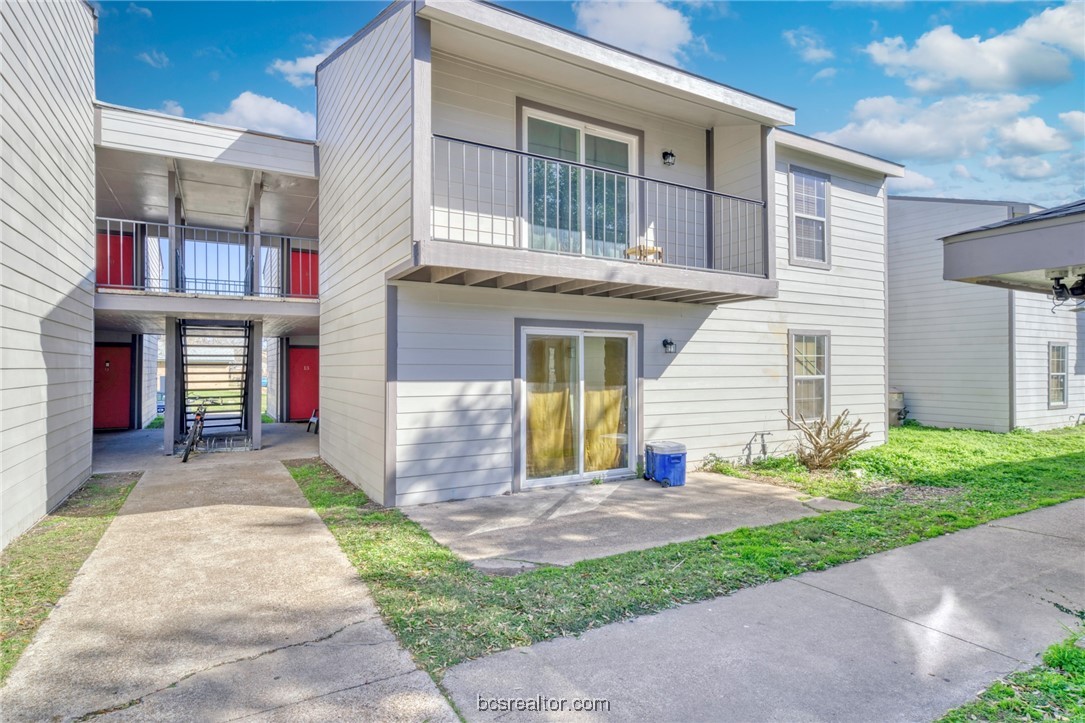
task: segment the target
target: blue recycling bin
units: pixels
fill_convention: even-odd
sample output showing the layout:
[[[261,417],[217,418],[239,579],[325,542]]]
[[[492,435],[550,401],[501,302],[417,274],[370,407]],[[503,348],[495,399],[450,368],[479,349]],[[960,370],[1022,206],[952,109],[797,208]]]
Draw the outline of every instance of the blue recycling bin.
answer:
[[[646,442],[645,451],[645,470],[644,479],[657,481],[664,487],[685,486],[687,451],[685,445],[668,441]]]

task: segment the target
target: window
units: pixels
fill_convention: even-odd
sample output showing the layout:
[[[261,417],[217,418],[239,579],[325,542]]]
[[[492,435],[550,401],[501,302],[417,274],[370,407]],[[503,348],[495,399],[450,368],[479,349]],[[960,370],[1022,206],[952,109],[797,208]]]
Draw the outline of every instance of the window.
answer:
[[[790,388],[789,392],[791,416],[797,420],[801,418],[809,421],[827,417],[829,409],[829,333],[822,331],[791,331],[790,336]]]
[[[791,223],[792,229],[791,264],[827,268],[830,264],[829,243],[829,198],[831,182],[828,175],[795,167],[791,167]]]
[[[1068,345],[1063,343],[1049,343],[1048,352],[1048,364],[1049,368],[1048,381],[1049,408],[1060,408],[1068,406]]]

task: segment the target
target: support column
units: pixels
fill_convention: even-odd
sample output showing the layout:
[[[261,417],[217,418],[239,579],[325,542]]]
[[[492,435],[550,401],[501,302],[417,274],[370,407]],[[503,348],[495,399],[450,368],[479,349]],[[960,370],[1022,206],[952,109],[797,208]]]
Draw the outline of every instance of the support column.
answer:
[[[250,340],[248,367],[249,371],[249,395],[248,424],[251,435],[252,449],[257,450],[261,448],[262,414],[261,406],[262,378],[262,322],[256,320],[252,325]]]
[[[179,397],[178,370],[180,363],[180,340],[178,322],[177,317],[166,317],[164,338],[165,348],[165,409],[163,415],[164,424],[163,429],[164,454],[168,456],[173,454],[174,442],[178,433],[178,426],[180,415],[179,407],[180,401]]]
[[[168,173],[167,184],[168,188],[167,193],[168,222],[169,226],[169,256],[168,260],[169,276],[168,291],[176,291],[180,289],[181,281],[180,270],[178,266],[178,251],[181,246],[180,233],[177,227],[180,221],[177,172],[171,169]]]
[[[251,217],[250,257],[252,262],[250,285],[250,295],[259,296],[261,292],[261,209],[262,187],[262,176],[261,172],[255,172],[253,179]]]

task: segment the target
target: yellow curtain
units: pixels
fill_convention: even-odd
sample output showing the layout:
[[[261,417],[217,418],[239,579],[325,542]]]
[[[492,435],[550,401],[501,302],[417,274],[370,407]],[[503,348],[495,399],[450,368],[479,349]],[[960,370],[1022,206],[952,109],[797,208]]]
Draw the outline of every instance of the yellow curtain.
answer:
[[[623,399],[625,390],[623,386],[600,389],[585,390],[584,408],[585,420],[585,471],[598,471],[618,468],[621,464],[621,452],[626,440],[619,438]]]
[[[557,391],[529,391],[527,423],[528,466],[527,473],[530,478],[543,478],[575,472],[576,456],[573,446],[573,429],[570,404],[570,391],[567,387]]]

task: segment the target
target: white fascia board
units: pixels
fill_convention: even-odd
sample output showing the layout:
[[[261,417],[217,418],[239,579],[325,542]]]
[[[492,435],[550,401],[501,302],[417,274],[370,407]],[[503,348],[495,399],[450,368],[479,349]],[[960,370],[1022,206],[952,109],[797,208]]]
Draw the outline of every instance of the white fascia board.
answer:
[[[187,160],[194,160],[316,179],[316,141],[294,138],[115,105],[96,101],[96,144],[100,147]]]
[[[898,178],[904,176],[904,166],[899,164],[813,138],[784,130],[778,129],[773,134],[777,144],[783,146],[834,160],[838,162],[872,171],[885,176]]]
[[[1080,213],[1053,218],[1045,218],[1027,222],[1010,225],[1000,225],[993,228],[984,228],[964,231],[941,238],[946,245],[964,241],[993,238],[1013,235],[1021,232],[1028,233],[1043,230],[1067,227],[1058,231],[1068,241],[1079,245],[1083,255],[1081,260],[1085,263],[1085,215]]]
[[[531,48],[556,57],[561,57],[619,79],[716,107],[726,112],[771,126],[793,125],[795,121],[794,109],[607,45],[487,3],[458,0],[417,0],[416,15],[430,20],[465,29],[515,45]]]

